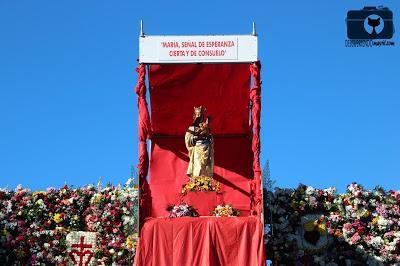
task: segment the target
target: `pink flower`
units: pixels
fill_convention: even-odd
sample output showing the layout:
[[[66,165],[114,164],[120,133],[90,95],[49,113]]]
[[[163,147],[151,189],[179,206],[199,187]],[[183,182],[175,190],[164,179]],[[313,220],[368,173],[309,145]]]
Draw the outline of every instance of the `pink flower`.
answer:
[[[18,220],[17,222],[17,226],[20,227],[22,227],[25,223],[26,222],[22,220]]]
[[[69,199],[64,199],[66,200],[62,200],[62,204],[63,204],[67,206],[71,205],[70,204]]]
[[[343,225],[343,229],[347,231],[350,231],[352,228],[352,224],[350,223],[346,223]]]
[[[351,238],[351,240],[350,238],[351,244],[356,244],[360,239],[360,237],[357,231]]]
[[[386,232],[384,235],[384,238],[390,238],[394,236],[394,231],[388,231],[390,232]]]

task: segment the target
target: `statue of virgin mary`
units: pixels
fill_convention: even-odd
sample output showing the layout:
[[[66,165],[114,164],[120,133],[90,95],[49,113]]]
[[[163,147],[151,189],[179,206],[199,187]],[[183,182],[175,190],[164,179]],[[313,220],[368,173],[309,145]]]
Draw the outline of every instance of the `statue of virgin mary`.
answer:
[[[213,175],[214,158],[213,143],[213,139],[211,134],[210,123],[210,117],[205,119],[204,113],[206,109],[201,106],[199,107],[194,107],[194,111],[193,122],[189,127],[185,135],[185,142],[188,153],[190,159],[187,171],[187,175],[191,178],[201,176],[212,177]]]

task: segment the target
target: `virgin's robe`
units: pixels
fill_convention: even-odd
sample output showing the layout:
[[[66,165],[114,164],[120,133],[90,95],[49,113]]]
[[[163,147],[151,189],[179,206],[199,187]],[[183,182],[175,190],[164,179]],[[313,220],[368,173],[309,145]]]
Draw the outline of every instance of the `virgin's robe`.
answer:
[[[213,139],[211,135],[210,140],[200,140],[194,141],[194,136],[191,132],[186,132],[185,137],[185,144],[188,151],[189,159],[190,159],[187,171],[187,175],[190,177],[206,176],[211,177],[213,176],[214,156],[213,143]],[[195,131],[193,126],[189,127],[189,131]]]

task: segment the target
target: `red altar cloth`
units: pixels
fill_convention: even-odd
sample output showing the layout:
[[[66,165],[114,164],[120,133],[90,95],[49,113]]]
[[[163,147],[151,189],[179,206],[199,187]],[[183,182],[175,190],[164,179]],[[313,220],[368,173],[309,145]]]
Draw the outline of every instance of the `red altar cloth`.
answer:
[[[135,261],[135,266],[212,266],[258,266],[265,265],[263,235],[263,227],[258,217],[198,217],[196,218],[186,217],[172,219],[166,218],[151,218],[146,221],[141,231]]]

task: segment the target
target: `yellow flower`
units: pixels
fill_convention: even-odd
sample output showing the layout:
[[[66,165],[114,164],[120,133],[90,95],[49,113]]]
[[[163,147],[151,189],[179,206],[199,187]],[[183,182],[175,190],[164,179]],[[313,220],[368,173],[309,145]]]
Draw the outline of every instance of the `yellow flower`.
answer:
[[[363,217],[369,217],[371,215],[371,211],[370,213],[367,209],[363,214]]]
[[[125,243],[127,247],[129,250],[133,250],[135,248],[136,242],[137,234],[133,234],[133,235],[128,236],[126,240],[126,243]]]
[[[53,216],[53,220],[57,223],[60,223],[62,220],[61,215],[57,213]]]
[[[322,235],[325,235],[326,233],[326,225],[325,223],[321,223],[319,224],[318,224],[317,228],[318,232]]]
[[[33,196],[40,195],[45,195],[43,196],[47,195],[47,192],[45,191],[35,191],[34,193],[33,191]]]
[[[378,223],[379,217],[378,215],[376,218],[375,216],[372,220],[372,225],[376,225]]]
[[[66,231],[66,228],[65,228],[61,226],[56,226],[55,229],[56,232],[61,232]]]

